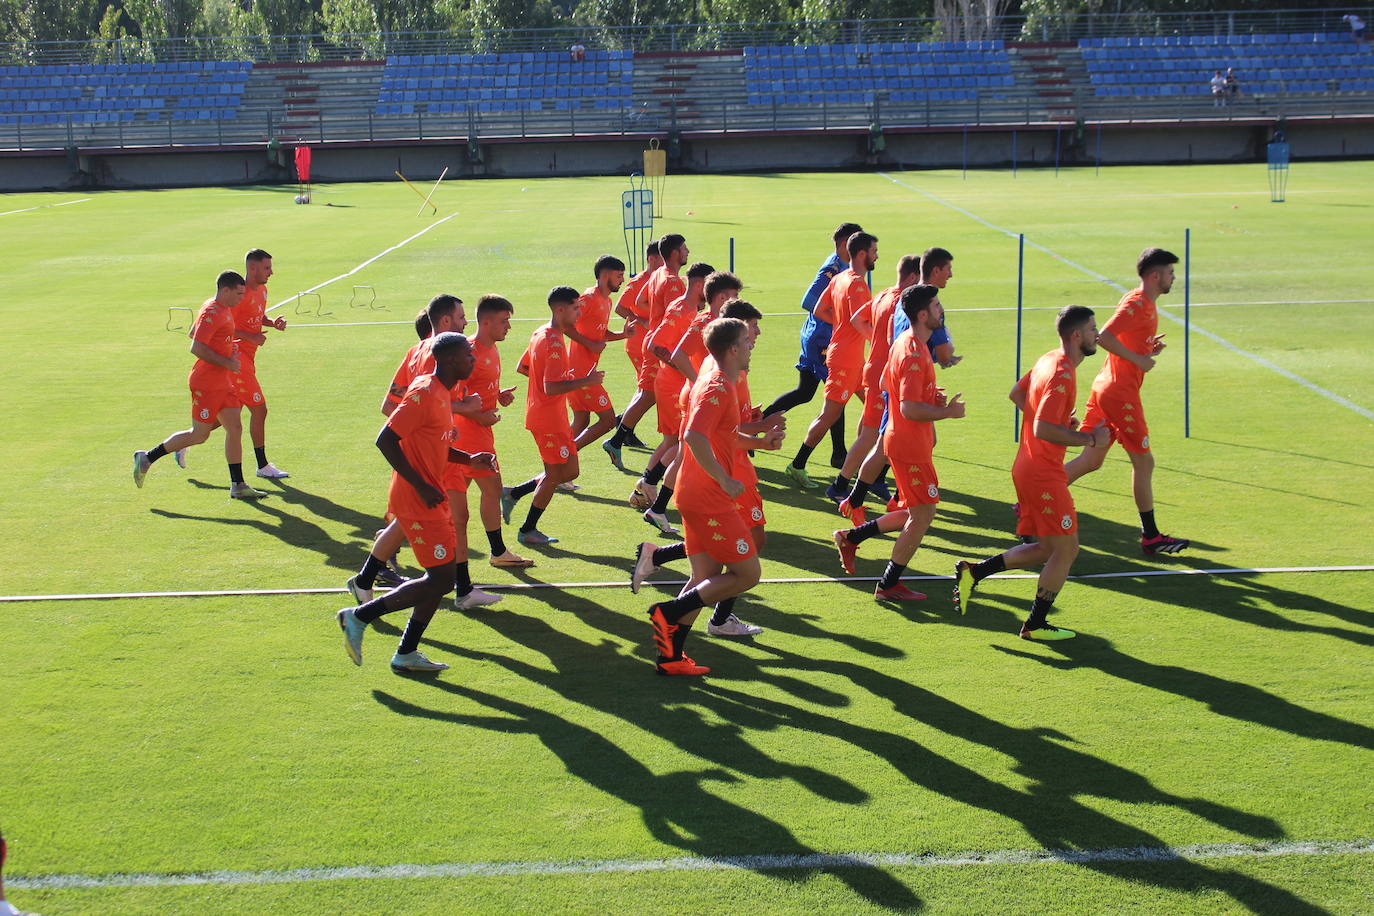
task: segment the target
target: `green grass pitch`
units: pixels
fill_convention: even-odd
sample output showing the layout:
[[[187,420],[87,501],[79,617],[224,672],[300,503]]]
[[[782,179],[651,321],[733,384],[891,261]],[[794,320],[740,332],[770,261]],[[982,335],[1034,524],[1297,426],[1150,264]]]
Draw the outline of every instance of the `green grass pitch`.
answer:
[[[361,670],[346,660],[332,616],[345,594],[0,602],[0,822],[11,842],[10,899],[40,913],[558,912],[1370,913],[1374,808],[1368,789],[1374,738],[1374,573],[1345,571],[1145,577],[1158,570],[1353,566],[1374,560],[1373,163],[1295,164],[1286,204],[1269,204],[1263,165],[1049,172],[670,176],[660,231],[683,231],[695,258],[725,268],[730,237],[747,297],[767,313],[750,381],[763,402],[794,383],[799,301],[839,221],[855,219],[881,238],[875,286],[888,286],[900,254],[938,244],[955,253],[955,276],[943,296],[962,363],[941,377],[970,404],[967,419],[941,423],[936,460],[945,500],[911,573],[945,576],[955,560],[1009,547],[1017,260],[1015,232],[1027,241],[1023,367],[1053,345],[1053,308],[1076,301],[1107,317],[1124,285],[1143,246],[1192,247],[1193,334],[1191,438],[1184,438],[1182,326],[1161,319],[1170,347],[1145,383],[1160,527],[1195,543],[1178,558],[1142,558],[1126,459],[1118,452],[1076,488],[1084,547],[1074,572],[1143,575],[1070,581],[1058,617],[1082,636],[1053,648],[1016,639],[1034,584],[1016,577],[986,581],[963,619],[950,609],[948,581],[918,583],[931,599],[906,610],[874,603],[869,582],[763,584],[740,602],[739,615],[768,629],[751,643],[694,636],[692,654],[715,671],[696,684],[652,677],[646,604],[623,587],[517,590],[492,609],[436,617],[425,650],[453,667],[436,680],[399,679],[386,668],[400,614],[367,636]],[[1,229],[5,467],[0,509],[10,536],[0,596],[337,587],[358,567],[385,505],[386,465],[372,444],[389,375],[414,335],[407,322],[434,292],[507,294],[519,319],[503,348],[508,377],[553,285],[587,286],[596,255],[624,252],[617,207],[623,178],[447,182],[435,197],[446,222],[320,291],[328,316],[296,315],[257,357],[270,406],[268,454],[293,475],[257,505],[229,501],[220,435],[191,452],[187,470],[160,461],[140,491],[129,481],[129,455],[187,424],[187,338],[164,330],[168,306],[196,306],[250,246],[274,253],[273,303],[349,270],[429,225],[400,183],[316,187],[312,206],[293,206],[291,187],[93,194],[24,194],[1,201]],[[540,527],[563,538],[522,578],[488,568],[480,532],[472,545],[478,582],[603,582],[624,579],[635,545],[653,534],[623,503],[634,477],[614,472],[599,449],[584,455],[581,492],[556,498]],[[781,472],[819,401],[793,411],[784,451],[757,459],[770,523],[765,578],[841,576],[829,535],[841,522],[818,495],[791,490]],[[812,868],[645,868],[656,860],[815,854],[983,854],[983,863]],[[1230,854],[1145,861],[1015,862],[1017,851],[1202,847]],[[496,430],[506,481],[524,480],[538,460],[520,423],[524,389]],[[245,883],[135,886],[116,875],[223,872]],[[271,884],[280,871],[454,865],[403,879],[311,871]],[[619,406],[633,387],[623,350],[612,345],[602,365]],[[874,541],[861,549],[859,576],[880,574],[888,546]],[[353,283],[375,286],[381,311],[348,307]],[[1080,368],[1080,405],[1102,357]],[[1183,314],[1183,271],[1165,309]]]

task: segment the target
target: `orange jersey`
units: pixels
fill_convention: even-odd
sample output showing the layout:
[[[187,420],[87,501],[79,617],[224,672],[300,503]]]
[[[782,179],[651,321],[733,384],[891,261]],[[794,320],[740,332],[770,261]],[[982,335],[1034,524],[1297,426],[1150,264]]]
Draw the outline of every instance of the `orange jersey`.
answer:
[[[630,279],[621,293],[617,306],[632,312],[639,318],[647,320],[649,316],[649,305],[643,294],[652,272],[645,270]],[[645,330],[642,326],[635,324],[632,335],[625,340],[627,353],[640,353]]]
[[[480,341],[477,335],[468,338],[474,354],[474,367],[470,376],[454,387],[453,401],[457,402],[474,393],[481,398],[481,410],[497,409],[501,368],[500,355],[495,344]],[[455,412],[453,418],[458,435],[459,447],[468,452],[494,452],[494,436],[492,427],[482,425],[467,417]]]
[[[686,282],[682,277],[670,272],[666,265],[652,273],[645,286],[644,295],[649,307],[649,334],[657,327],[669,305],[686,294]]]
[[[399,404],[389,417],[386,424],[400,439],[400,447],[411,467],[427,482],[442,492],[449,451],[456,439],[451,408],[452,390],[444,386],[435,376],[427,374],[417,377],[408,387]],[[388,499],[388,510],[395,516],[416,520],[449,517],[450,511],[446,500],[431,508],[425,504],[414,487],[393,470]]]
[[[432,374],[435,368],[435,363],[430,348],[432,336],[410,347],[394,374],[386,400],[398,404],[411,383],[421,375]]]
[[[575,329],[581,334],[591,340],[604,341],[606,335],[612,304],[609,297],[601,294],[598,287],[594,286],[586,290],[580,298],[581,310],[579,317],[575,324]],[[596,368],[601,354],[593,352],[578,342],[570,339],[567,344],[575,377],[585,376]]]
[[[235,327],[232,311],[213,298],[202,304],[189,334],[190,338],[206,345],[217,354],[226,358],[236,358],[238,351],[237,341],[233,338]],[[198,358],[190,371],[189,380],[192,387],[221,388],[234,386],[234,372]]]
[[[528,381],[525,416],[525,428],[534,431],[560,431],[570,428],[565,394],[554,395],[547,392],[547,384],[574,378],[562,333],[551,325],[543,325],[535,331],[521,362],[528,367]]]
[[[821,301],[828,301],[833,312],[832,337],[826,351],[826,366],[832,368],[861,368],[864,363],[864,345],[866,338],[850,320],[857,315],[867,320],[870,313],[871,293],[863,276],[849,268],[835,276],[822,294]]]
[[[1058,348],[1041,356],[1029,372],[1017,383],[1026,396],[1019,450],[1013,466],[1013,474],[1029,477],[1062,479],[1066,476],[1063,467],[1066,446],[1053,444],[1034,437],[1034,426],[1036,419],[1067,427],[1074,407],[1076,396],[1076,371],[1068,357]]]
[[[912,464],[931,461],[934,443],[934,424],[930,421],[913,421],[902,416],[900,407],[903,400],[935,405],[938,397],[934,365],[927,346],[910,331],[905,331],[893,343],[882,375],[881,388],[888,393],[889,421],[882,444],[891,464]]]
[[[741,371],[736,382],[736,395],[740,410],[740,423],[753,422],[760,418],[752,404],[747,378],[747,371]],[[736,458],[735,477],[748,487],[757,485],[758,477],[753,464],[748,455],[749,448],[740,444]],[[716,365],[714,359],[708,355],[712,369]],[[706,365],[704,361],[699,369]]]
[[[1122,297],[1113,316],[1102,329],[1102,333],[1111,332],[1129,351],[1146,356],[1151,355],[1150,339],[1157,334],[1158,318],[1156,304],[1144,294],[1143,289],[1137,287]],[[1108,353],[1106,360],[1092,386],[1094,391],[1113,390],[1118,397],[1137,394],[1143,383],[1144,372],[1132,363],[1112,353]]]
[[[232,310],[236,332],[261,333],[266,311],[267,286],[263,285],[255,286],[245,286],[245,291],[238,305]],[[246,340],[240,340],[240,350],[247,358],[252,359],[258,347],[256,343]]]
[[[741,415],[735,386],[718,367],[713,365],[709,372],[703,372],[691,388],[685,431],[700,433],[706,437],[716,460],[727,475],[734,477],[738,453],[738,429]],[[698,462],[690,446],[684,444],[676,494],[677,505],[690,507],[692,512],[702,514],[731,513],[735,512],[735,503]]]
[[[881,291],[871,304],[871,319],[874,329],[871,345],[864,369],[864,381],[866,389],[876,392],[880,389],[882,376],[891,350],[893,321],[896,309],[900,306],[901,290],[897,285]]]
[[[659,360],[649,349],[656,346],[672,353],[702,313],[683,296],[670,304],[659,323],[645,339],[645,356],[659,361],[658,377],[664,379],[667,389],[677,391],[686,381],[686,377],[667,360]]]
[[[694,369],[699,373],[703,364],[709,353],[705,344],[705,329],[716,317],[707,310],[699,313],[689,326],[675,349],[680,349],[688,358]]]

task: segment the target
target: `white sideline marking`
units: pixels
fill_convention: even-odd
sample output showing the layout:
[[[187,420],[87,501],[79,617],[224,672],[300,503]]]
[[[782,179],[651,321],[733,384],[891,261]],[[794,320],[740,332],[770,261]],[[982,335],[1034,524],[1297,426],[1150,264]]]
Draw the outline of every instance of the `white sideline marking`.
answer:
[[[4,212],[0,212],[0,216],[4,216],[33,211],[49,208],[53,208],[86,202],[93,200],[93,198],[85,198],[53,204],[49,204],[13,210]]]
[[[1369,410],[1282,367],[1263,357],[1240,348],[1218,335],[1192,323],[1191,329],[1237,354],[1247,358],[1316,393],[1370,420],[1374,420],[1374,411]],[[880,172],[881,176],[892,182],[922,195],[933,201],[958,212],[989,228],[1015,239],[1018,234],[990,222],[966,209],[944,200],[935,195],[895,178],[888,174]],[[1128,292],[1126,287],[1095,271],[1063,256],[1027,238],[1026,244],[1084,273],[1122,293]],[[1180,325],[1184,324],[1183,319],[1166,310],[1166,306],[1159,306],[1159,313]]]
[[[1088,850],[1062,849],[1017,849],[966,852],[943,856],[926,853],[826,853],[596,860],[486,862],[302,868],[290,870],[236,871],[227,870],[191,873],[143,873],[98,875],[60,874],[12,877],[7,884],[14,889],[37,890],[215,885],[267,885],[349,880],[519,877],[530,876],[702,871],[750,871],[903,868],[960,868],[986,866],[1198,861],[1233,858],[1314,857],[1340,855],[1366,855],[1374,853],[1374,839],[1339,842],[1284,842],[1245,844],[1202,844],[1172,847],[1131,847]]]
[[[296,300],[302,295],[315,292],[337,281],[353,275],[387,254],[400,248],[438,226],[459,215],[455,213],[436,221],[408,238],[384,250],[346,272],[314,286],[269,307],[266,311],[270,312],[280,308]]]
[[[330,594],[346,593],[347,589],[338,587],[312,587],[271,589],[178,591],[0,596],[0,603],[91,600],[256,596]],[[1238,575],[1374,571],[1374,565],[1346,565],[1246,568],[1182,569],[1162,569],[1070,575],[1070,579],[1108,579],[1200,575]],[[519,591],[545,589],[629,588],[628,577],[611,581],[546,583],[534,582],[480,583],[483,589]],[[812,584],[879,581],[879,576],[821,577],[762,578],[759,584]],[[951,577],[938,575],[902,576],[904,581],[952,581]],[[1037,573],[1001,573],[989,578],[1008,579],[1037,579]],[[682,585],[686,580],[646,580],[643,585]]]

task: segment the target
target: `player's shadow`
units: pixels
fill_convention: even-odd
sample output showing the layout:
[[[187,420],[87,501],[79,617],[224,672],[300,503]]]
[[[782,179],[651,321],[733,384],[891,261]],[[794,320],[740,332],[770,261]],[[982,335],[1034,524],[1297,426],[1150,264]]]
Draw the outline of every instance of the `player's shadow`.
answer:
[[[356,536],[371,542],[377,530],[385,526],[385,521],[378,515],[360,511],[344,506],[329,499],[279,480],[274,482],[277,489],[267,491],[279,496],[284,502],[300,506],[320,517],[351,527]]]
[[[320,526],[266,504],[266,499],[248,503],[260,517],[225,517],[201,516],[155,508],[148,510],[153,514],[169,519],[194,521],[252,528],[297,548],[313,550],[322,555],[329,565],[341,569],[349,569],[357,565],[359,555],[357,545],[337,542]]]

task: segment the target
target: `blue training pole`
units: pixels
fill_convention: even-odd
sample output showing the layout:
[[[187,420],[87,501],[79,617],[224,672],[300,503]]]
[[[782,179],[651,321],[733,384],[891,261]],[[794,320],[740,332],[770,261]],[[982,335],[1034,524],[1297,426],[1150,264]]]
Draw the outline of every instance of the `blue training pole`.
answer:
[[[1021,377],[1022,327],[1023,296],[1024,256],[1024,234],[1019,234],[1018,239],[1018,266],[1016,335],[1015,374],[1014,381],[1018,381]],[[1014,407],[1013,440],[1019,443],[1019,408]]]
[[[729,237],[729,270],[733,273],[735,269],[735,237]]]
[[[1184,396],[1185,438],[1190,437],[1190,273],[1190,262],[1191,230],[1185,228],[1184,285],[1184,292],[1185,296],[1184,305],[1185,310],[1184,321],[1185,334],[1184,339]]]

